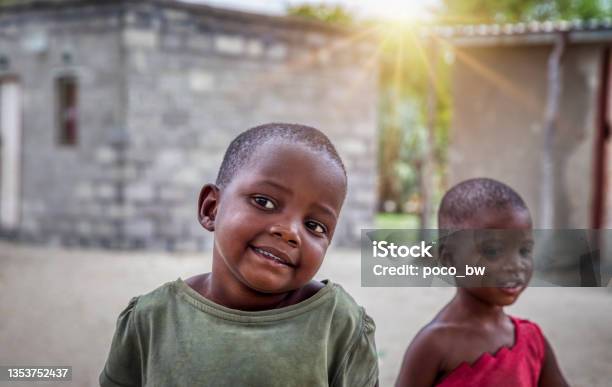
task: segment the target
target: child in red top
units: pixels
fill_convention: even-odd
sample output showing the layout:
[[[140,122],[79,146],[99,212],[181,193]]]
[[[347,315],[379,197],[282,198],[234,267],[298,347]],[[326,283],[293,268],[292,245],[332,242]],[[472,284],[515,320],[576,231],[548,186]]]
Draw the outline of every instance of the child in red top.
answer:
[[[396,385],[416,387],[437,385],[446,387],[471,386],[567,386],[557,364],[553,351],[537,324],[505,314],[503,308],[515,302],[530,280],[533,266],[532,258],[533,242],[531,217],[528,209],[521,197],[507,185],[491,179],[480,178],[463,181],[452,188],[443,196],[438,216],[441,239],[439,246],[439,257],[441,264],[456,267],[458,276],[465,265],[485,267],[485,276],[456,278],[457,291],[455,296],[417,335],[407,349]]]

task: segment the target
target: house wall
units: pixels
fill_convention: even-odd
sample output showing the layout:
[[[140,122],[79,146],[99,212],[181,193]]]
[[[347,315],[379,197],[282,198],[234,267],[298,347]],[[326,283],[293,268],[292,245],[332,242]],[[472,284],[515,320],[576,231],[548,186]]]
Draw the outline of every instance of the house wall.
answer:
[[[537,227],[540,207],[539,194],[543,140],[543,120],[547,95],[547,62],[551,46],[513,46],[492,48],[458,48],[455,56],[454,77],[454,111],[450,144],[450,185],[468,178],[482,176],[496,178],[515,188],[527,202]],[[587,228],[591,226],[591,210],[593,182],[593,156],[596,115],[602,48],[597,45],[572,45],[567,48],[563,60],[563,90],[561,100],[560,116],[554,152],[555,173],[556,227],[573,228]]]
[[[336,145],[347,167],[349,178],[348,195],[334,241],[345,246],[358,240],[361,228],[371,225],[375,203],[377,72],[371,47],[330,28],[314,27],[294,21],[213,9],[208,12],[194,12],[189,7],[157,2],[82,2],[51,6],[37,2],[0,11],[0,54],[10,59],[10,65],[0,75],[16,75],[21,79],[24,93],[23,148],[23,170],[21,224],[17,234],[8,234],[30,240],[109,247],[137,247],[192,250],[209,246],[212,238],[196,222],[196,201],[201,185],[214,180],[225,148],[237,134],[250,127],[275,120],[313,125],[327,133]],[[79,84],[79,144],[73,148],[59,145],[56,137],[54,79],[65,73],[77,75]]]
[[[116,236],[115,222],[119,210],[115,201],[115,185],[117,173],[111,165],[112,154],[109,150],[110,132],[123,125],[123,105],[120,98],[121,83],[117,79],[121,71],[119,44],[121,36],[118,29],[120,18],[117,9],[101,6],[90,6],[77,9],[51,8],[30,9],[26,7],[0,12],[0,54],[9,60],[8,66],[0,71],[0,76],[16,76],[22,85],[23,107],[21,186],[22,201],[19,234],[26,239],[71,244],[90,242],[94,239],[107,244]],[[59,144],[57,128],[55,82],[58,77],[67,74],[76,75],[79,84],[78,97],[79,122],[78,145],[72,147]]]
[[[172,249],[195,249],[210,246],[213,237],[196,222],[197,197],[203,184],[214,181],[224,152],[232,139],[241,132],[256,125],[276,121],[312,125],[324,131],[336,145],[348,169],[349,181],[348,195],[335,236],[335,243],[346,245],[357,241],[361,229],[372,222],[375,202],[377,72],[368,49],[335,34],[291,26],[280,26],[258,20],[219,20],[214,17],[197,16],[181,10],[156,8],[150,5],[141,5],[129,11],[123,36],[127,58],[128,127],[130,146],[127,154],[129,178],[126,187],[126,236],[133,244]]]

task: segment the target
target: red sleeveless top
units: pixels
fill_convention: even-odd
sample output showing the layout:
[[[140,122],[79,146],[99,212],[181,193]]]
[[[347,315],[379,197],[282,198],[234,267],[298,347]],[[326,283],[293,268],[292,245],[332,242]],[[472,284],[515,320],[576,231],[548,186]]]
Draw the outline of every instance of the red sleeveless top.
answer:
[[[483,354],[471,365],[466,362],[462,363],[443,379],[437,387],[524,387],[537,386],[545,354],[545,339],[538,325],[527,320],[519,319],[510,316],[515,328],[515,343],[511,348],[502,347],[494,356],[487,352]]]

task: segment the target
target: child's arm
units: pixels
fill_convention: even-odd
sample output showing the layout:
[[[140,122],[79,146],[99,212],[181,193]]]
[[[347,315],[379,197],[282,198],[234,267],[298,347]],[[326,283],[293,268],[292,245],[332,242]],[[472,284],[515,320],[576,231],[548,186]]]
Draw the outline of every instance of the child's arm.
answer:
[[[439,341],[434,332],[431,328],[425,327],[413,340],[406,351],[396,383],[396,387],[405,387],[403,386],[417,387],[421,386],[428,387],[433,386],[440,368],[442,358],[439,349]]]
[[[345,355],[341,365],[334,376],[330,385],[336,387],[344,386],[351,387],[355,386],[372,387],[378,387],[378,358],[374,340],[375,332],[375,323],[363,310],[361,329],[352,345]]]
[[[544,361],[538,384],[541,387],[569,387],[568,383],[565,380],[557,363],[556,358],[553,351],[551,346],[546,338],[544,338],[545,344],[545,354]]]
[[[118,317],[116,328],[107,360],[99,378],[100,386],[105,387],[128,386],[140,386],[141,368],[140,363],[141,358],[134,321],[134,311],[138,298],[134,297]]]

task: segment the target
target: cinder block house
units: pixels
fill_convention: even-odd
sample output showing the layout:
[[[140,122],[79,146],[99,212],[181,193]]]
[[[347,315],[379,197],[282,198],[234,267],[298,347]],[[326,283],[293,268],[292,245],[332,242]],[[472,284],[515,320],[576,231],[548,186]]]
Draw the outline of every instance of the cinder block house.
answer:
[[[350,31],[298,19],[260,15],[172,1],[52,1],[38,0],[0,8],[0,117],[2,141],[0,153],[0,228],[3,236],[35,241],[123,248],[200,249],[210,244],[212,238],[196,222],[197,194],[204,183],[214,181],[223,152],[233,137],[249,127],[272,121],[298,122],[323,129],[337,145],[349,171],[349,191],[336,237],[339,244],[348,244],[359,238],[359,230],[370,223],[375,207],[377,72],[371,62],[371,44],[353,38]]]
[[[486,25],[436,28],[436,37],[452,44],[454,48],[453,81],[454,109],[450,135],[449,162],[450,184],[475,176],[498,178],[516,188],[525,199],[533,214],[536,228],[542,224],[538,216],[541,211],[542,163],[546,109],[550,94],[549,71],[555,43],[561,37],[564,42],[560,59],[558,111],[552,151],[554,183],[554,228],[612,228],[612,196],[608,187],[612,177],[609,130],[612,110],[610,106],[610,61],[612,38],[612,21],[575,22]]]

